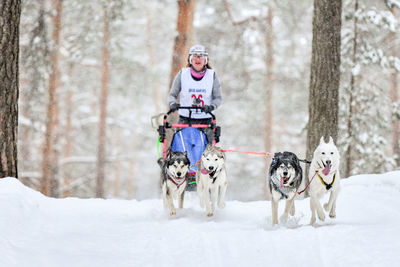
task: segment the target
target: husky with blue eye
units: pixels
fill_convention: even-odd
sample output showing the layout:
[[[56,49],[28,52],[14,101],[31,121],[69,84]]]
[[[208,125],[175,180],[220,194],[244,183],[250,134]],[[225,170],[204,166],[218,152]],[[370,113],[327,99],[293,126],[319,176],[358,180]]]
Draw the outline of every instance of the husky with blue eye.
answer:
[[[200,199],[200,206],[203,208],[205,204],[207,216],[213,216],[215,208],[215,203],[217,202],[219,208],[225,208],[225,195],[227,187],[227,177],[225,165],[225,153],[218,147],[209,144],[206,148],[202,154],[198,170],[196,174],[197,191]]]
[[[325,194],[330,193],[329,201],[323,206],[325,211],[329,212],[329,218],[336,218],[336,202],[340,189],[340,175],[339,171],[340,157],[338,150],[331,136],[328,143],[325,143],[324,138],[321,136],[320,143],[314,152],[309,171],[309,181],[311,181],[309,186],[310,202],[310,207],[312,215],[310,224],[314,225],[316,221],[316,213],[321,221],[325,221],[325,214],[319,201]]]
[[[169,152],[166,158],[161,158],[157,161],[161,168],[161,184],[162,192],[163,196],[164,206],[169,208],[170,216],[176,215],[176,211],[174,206],[173,199],[179,199],[179,208],[182,209],[183,207],[185,189],[187,185],[187,176],[190,166],[190,162],[186,152],[177,152],[169,151]]]
[[[285,151],[285,152],[276,152],[269,169],[268,181],[271,193],[272,223],[273,225],[278,224],[278,206],[279,200],[284,199],[286,200],[286,204],[284,214],[279,218],[282,223],[286,222],[289,214],[293,216],[295,212],[294,201],[298,189],[302,181],[302,169],[300,165],[298,157],[294,153]]]

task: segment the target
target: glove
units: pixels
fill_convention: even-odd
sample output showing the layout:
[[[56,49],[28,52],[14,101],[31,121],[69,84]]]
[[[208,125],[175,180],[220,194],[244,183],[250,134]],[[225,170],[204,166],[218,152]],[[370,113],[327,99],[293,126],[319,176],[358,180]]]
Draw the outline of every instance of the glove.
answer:
[[[181,104],[175,103],[174,103],[170,105],[170,111],[173,112],[179,109],[180,105]]]
[[[203,112],[208,113],[209,113],[214,110],[214,106],[210,105],[205,105],[202,109]]]

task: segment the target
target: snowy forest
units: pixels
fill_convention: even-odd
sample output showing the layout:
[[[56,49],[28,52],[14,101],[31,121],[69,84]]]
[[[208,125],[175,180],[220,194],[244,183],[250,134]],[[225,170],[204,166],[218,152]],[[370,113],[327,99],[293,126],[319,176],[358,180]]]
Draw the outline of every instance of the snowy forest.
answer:
[[[293,151],[302,159],[307,158],[307,133],[309,129],[309,101],[313,32],[314,0],[220,0],[159,0],[141,1],[119,0],[22,0],[19,35],[18,167],[18,179],[26,185],[49,196],[62,197],[138,199],[155,198],[160,196],[157,131],[152,124],[152,117],[168,111],[167,98],[172,79],[186,61],[189,47],[195,44],[202,44],[208,49],[210,64],[218,75],[222,87],[223,103],[215,112],[217,123],[222,129],[220,146],[225,149],[261,152]],[[400,49],[400,2],[396,0],[343,0],[341,14],[340,73],[337,145],[341,154],[341,174],[344,178],[352,175],[381,173],[400,169],[400,102],[399,97]],[[226,198],[244,201],[268,199],[265,183],[269,161],[265,157],[238,153],[227,153],[229,187]],[[99,190],[99,174],[104,182]]]

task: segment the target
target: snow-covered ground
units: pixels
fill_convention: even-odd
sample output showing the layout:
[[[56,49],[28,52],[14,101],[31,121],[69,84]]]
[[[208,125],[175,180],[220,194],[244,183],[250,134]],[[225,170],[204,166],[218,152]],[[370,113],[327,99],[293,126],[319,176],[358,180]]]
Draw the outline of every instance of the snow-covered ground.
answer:
[[[18,180],[11,178],[0,179],[0,266],[8,267],[17,266],[47,267],[72,266],[96,267],[105,266],[119,267],[126,266],[270,266],[353,266],[398,266],[400,262],[400,171],[377,175],[359,175],[342,181],[342,188],[337,205],[337,218],[333,220],[329,218],[315,227],[309,226],[310,215],[308,199],[296,201],[296,215],[290,218],[287,224],[271,227],[271,204],[267,201],[246,202],[228,201],[225,210],[217,209],[214,217],[208,218],[199,206],[197,196],[193,193],[188,194],[183,210],[177,210],[177,217],[170,218],[160,199],[136,201],[89,199],[54,199],[46,197],[22,185]],[[282,201],[279,208],[281,214],[284,205]]]

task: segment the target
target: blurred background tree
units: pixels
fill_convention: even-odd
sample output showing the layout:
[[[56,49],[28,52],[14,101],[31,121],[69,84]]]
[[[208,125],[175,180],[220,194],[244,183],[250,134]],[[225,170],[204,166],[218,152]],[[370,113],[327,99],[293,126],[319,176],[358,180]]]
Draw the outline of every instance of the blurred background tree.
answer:
[[[58,124],[57,141],[53,148],[58,154],[54,176],[59,196],[96,197],[97,155],[99,147],[100,99],[102,73],[103,4],[109,4],[109,72],[107,94],[107,111],[105,121],[104,198],[140,199],[159,197],[159,168],[157,164],[157,133],[150,125],[150,116],[168,111],[167,98],[172,72],[173,48],[178,34],[179,3],[192,1],[157,0],[145,1],[112,0],[93,1],[63,0],[59,52]],[[196,0],[193,9],[193,28],[188,46],[198,43],[205,45],[210,55],[210,63],[217,73],[222,84],[223,104],[215,113],[222,132],[220,145],[224,148],[251,151],[294,151],[301,159],[306,157],[306,127],[308,120],[308,98],[311,56],[313,0],[288,1],[262,0],[238,1],[226,0],[222,1]],[[394,44],[398,43],[398,7],[394,1],[367,0],[364,19],[354,9],[355,0],[343,0],[342,25],[342,56],[339,113],[339,145],[345,159],[349,143],[356,144],[353,137],[348,135],[350,76],[354,72],[353,52],[354,18],[358,16],[359,34],[365,44],[359,41],[357,61],[364,81],[356,77],[356,88],[369,88],[367,93],[353,93],[357,100],[370,104],[353,119],[354,124],[367,125],[355,131],[359,140],[366,134],[371,142],[356,142],[364,154],[355,153],[353,159],[359,166],[350,173],[371,173],[389,171],[400,167],[394,163],[393,125],[399,121],[399,105],[390,86],[394,73],[398,73],[399,62],[396,57]],[[51,18],[56,12],[50,0],[25,0],[22,6],[20,42],[21,55],[20,60],[19,165],[20,178],[25,184],[40,190],[45,135],[46,109],[49,102],[49,85],[51,52],[54,44],[51,35],[54,29]],[[227,155],[229,182],[228,198],[242,201],[264,199],[266,195],[265,182],[268,161],[259,156],[230,153]],[[371,164],[370,156],[379,156],[391,164]],[[388,65],[382,66],[381,54],[371,52],[372,47],[380,47]],[[382,112],[385,120],[378,119],[376,111]],[[386,141],[382,143],[371,134],[383,137]],[[181,56],[186,60],[188,50]]]

